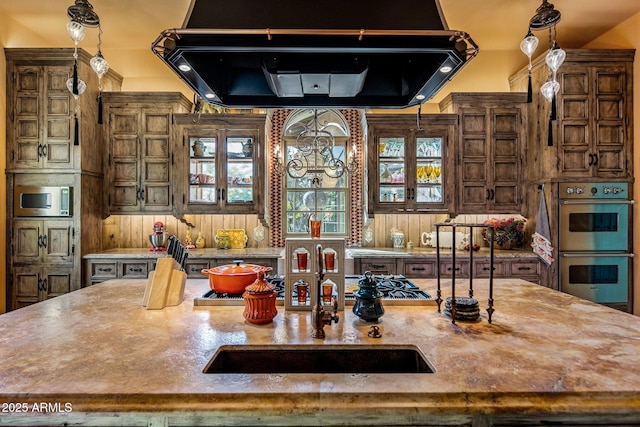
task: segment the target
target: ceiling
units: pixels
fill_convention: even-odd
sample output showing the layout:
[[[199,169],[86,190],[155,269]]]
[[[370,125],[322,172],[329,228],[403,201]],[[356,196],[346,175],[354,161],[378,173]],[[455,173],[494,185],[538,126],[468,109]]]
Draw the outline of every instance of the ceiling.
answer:
[[[519,49],[519,44],[526,32],[529,20],[542,0],[440,0],[443,12],[450,29],[466,31],[480,48],[480,52],[430,103],[437,102],[450,91],[508,91],[508,76],[526,65],[526,59]],[[101,21],[103,32],[103,54],[114,70],[124,77],[123,90],[177,90],[191,96],[190,90],[151,51],[151,44],[164,29],[181,27],[191,0],[90,0]],[[6,47],[71,47],[72,43],[65,31],[67,7],[73,4],[73,0],[26,0],[14,1],[2,0],[0,4],[0,42]],[[640,11],[640,0],[604,0],[550,0],[563,15],[557,27],[559,45],[564,48],[579,48]],[[81,46],[91,53],[96,52],[97,30],[89,30]],[[541,41],[536,55],[544,52],[546,35],[544,31],[537,34]]]

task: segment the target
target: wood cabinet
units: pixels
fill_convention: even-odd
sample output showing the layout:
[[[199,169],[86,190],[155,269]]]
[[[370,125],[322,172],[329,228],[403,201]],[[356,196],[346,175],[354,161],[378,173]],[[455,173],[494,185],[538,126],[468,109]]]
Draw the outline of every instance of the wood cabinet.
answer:
[[[369,213],[426,212],[446,212],[451,209],[453,196],[453,157],[451,153],[455,142],[457,117],[453,115],[424,115],[419,121],[419,127],[415,116],[401,115],[373,115],[367,116],[369,139],[368,161]]]
[[[594,179],[631,179],[633,175],[632,149],[633,145],[632,123],[634,50],[609,50],[567,49],[565,62],[556,73],[560,88],[556,101],[557,119],[551,122],[552,135],[549,139],[549,119],[552,105],[540,94],[539,88],[547,79],[548,71],[543,54],[533,62],[532,76],[533,86],[533,101],[529,108],[531,116],[537,118],[528,124],[529,153],[528,158],[530,180],[538,181],[549,179],[559,180]],[[527,72],[525,68],[510,78],[511,91],[527,91]]]
[[[78,75],[86,84],[86,90],[76,100],[66,86],[73,73],[73,49],[5,49],[7,72],[7,195],[7,269],[6,274],[8,311],[81,288],[81,254],[99,250],[101,246],[101,230],[103,178],[102,126],[98,124],[98,78],[89,65],[90,55],[82,49],[78,50]],[[16,186],[62,186],[71,188],[73,208],[71,217],[18,217],[14,215],[14,194]],[[101,79],[104,90],[119,90],[122,78],[112,70]]]
[[[547,286],[547,282],[543,274],[541,261],[537,257],[525,256],[495,256],[494,261],[494,278],[517,278]],[[440,273],[442,278],[450,278],[455,268],[456,278],[468,278],[472,272],[474,278],[488,278],[490,274],[490,261],[488,256],[474,256],[472,265],[470,265],[468,253],[456,257],[456,262],[454,266],[451,256],[441,256]],[[397,258],[398,272],[408,278],[437,278],[437,266],[435,254],[431,256],[421,257]]]
[[[172,136],[173,114],[189,112],[192,104],[180,93],[154,93],[110,92],[103,95],[104,99],[107,130],[105,144],[107,151],[105,170],[106,174],[106,198],[107,214],[158,213],[172,214],[173,210],[172,191],[174,156],[174,144]]]
[[[134,255],[124,257],[112,256],[106,257],[99,255],[84,255],[84,285],[89,286],[112,279],[146,279],[149,272],[155,270],[157,262],[157,258],[166,256],[166,252],[147,256]],[[208,279],[200,272],[204,269],[208,269],[217,266],[230,264],[234,261],[228,257],[202,256],[193,257],[186,261],[185,271],[189,279]],[[241,258],[247,263],[269,267],[276,273],[278,272],[278,258],[259,256],[249,256],[245,255]]]
[[[20,172],[37,171],[57,173],[63,172],[84,171],[102,174],[101,126],[97,126],[98,112],[97,96],[98,78],[89,65],[91,56],[82,49],[78,49],[78,75],[86,83],[87,89],[76,101],[67,86],[67,82],[73,75],[74,49],[38,49],[6,48],[5,53],[7,65],[7,172]],[[123,78],[111,70],[101,79],[104,90],[119,90]]]
[[[440,103],[440,109],[445,112],[458,114],[460,122],[456,150],[455,168],[457,172],[455,184],[457,198],[455,209],[457,214],[498,213],[525,213],[523,186],[525,176],[523,172],[523,163],[525,152],[526,123],[527,119],[526,94],[512,93],[452,93]]]
[[[175,115],[178,155],[176,159],[174,195],[176,202],[176,210],[179,215],[186,214],[209,213],[256,214],[263,216],[265,202],[263,197],[265,176],[264,171],[265,163],[263,149],[266,115],[219,115]]]

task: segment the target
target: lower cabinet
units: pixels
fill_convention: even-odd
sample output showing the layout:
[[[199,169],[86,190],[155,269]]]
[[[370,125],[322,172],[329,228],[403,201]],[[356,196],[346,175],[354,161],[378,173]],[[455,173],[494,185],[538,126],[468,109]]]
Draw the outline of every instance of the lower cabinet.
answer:
[[[88,286],[103,282],[112,279],[144,279],[148,277],[149,272],[155,270],[157,258],[138,258],[134,257],[120,258],[93,258],[90,256],[85,256],[85,274],[83,285]],[[189,279],[205,279],[208,277],[201,273],[202,270],[221,265],[231,264],[234,260],[227,258],[188,258],[185,267],[185,271]],[[273,268],[272,271],[277,272],[278,258],[252,258],[244,257],[244,262],[250,264],[255,264]]]
[[[14,299],[13,308],[16,309],[70,292],[73,288],[74,276],[74,270],[73,266],[66,267],[54,266],[40,266],[38,267],[14,267],[12,270],[12,275],[14,287]]]

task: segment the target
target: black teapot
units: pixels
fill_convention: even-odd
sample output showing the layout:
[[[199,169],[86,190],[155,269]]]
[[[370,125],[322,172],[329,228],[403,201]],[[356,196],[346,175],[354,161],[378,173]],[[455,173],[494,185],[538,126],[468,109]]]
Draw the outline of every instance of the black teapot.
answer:
[[[358,317],[367,322],[377,322],[384,313],[382,302],[383,293],[377,289],[377,282],[372,272],[367,271],[358,282],[359,288],[354,294],[356,300],[352,310]]]

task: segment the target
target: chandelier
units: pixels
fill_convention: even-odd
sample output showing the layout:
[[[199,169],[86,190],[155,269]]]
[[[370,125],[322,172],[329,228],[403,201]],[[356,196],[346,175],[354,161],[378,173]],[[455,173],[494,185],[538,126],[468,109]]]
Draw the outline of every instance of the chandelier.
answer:
[[[356,147],[354,143],[346,162],[342,160],[341,147],[336,147],[335,140],[333,134],[326,130],[327,124],[319,124],[318,112],[316,108],[311,126],[305,126],[301,133],[296,137],[295,147],[290,147],[284,155],[286,159],[286,164],[283,160],[283,154],[277,144],[274,150],[276,171],[282,175],[287,174],[293,179],[302,178],[310,174],[314,175],[314,183],[323,175],[332,178],[338,178],[346,174],[355,174],[359,168],[356,158]]]
[[[528,57],[529,62],[528,67],[528,102],[532,102],[532,65],[531,60],[539,41],[532,31],[548,29],[549,39],[549,48],[545,61],[549,69],[547,81],[540,88],[542,95],[551,103],[551,107],[549,119],[549,124],[548,145],[553,145],[552,132],[552,122],[557,118],[556,107],[556,96],[560,88],[560,85],[556,77],[556,73],[564,61],[567,53],[558,46],[557,39],[556,24],[560,21],[561,13],[557,10],[547,0],[543,0],[542,4],[538,8],[529,23],[528,32],[520,44],[520,48],[524,54]]]
[[[102,78],[107,72],[109,68],[109,64],[104,58],[101,52],[101,43],[102,31],[99,17],[88,0],[75,0],[75,4],[67,8],[67,15],[70,20],[67,24],[67,32],[74,43],[74,62],[73,77],[66,82],[68,88],[75,98],[76,104],[74,111],[75,125],[75,140],[74,145],[78,145],[78,117],[79,109],[77,101],[79,97],[86,89],[86,83],[79,78],[78,73],[78,48],[79,44],[84,38],[86,34],[86,28],[98,28],[98,37],[97,52],[95,56],[91,58],[90,65],[92,69],[98,77],[98,124],[103,124],[102,113]]]

